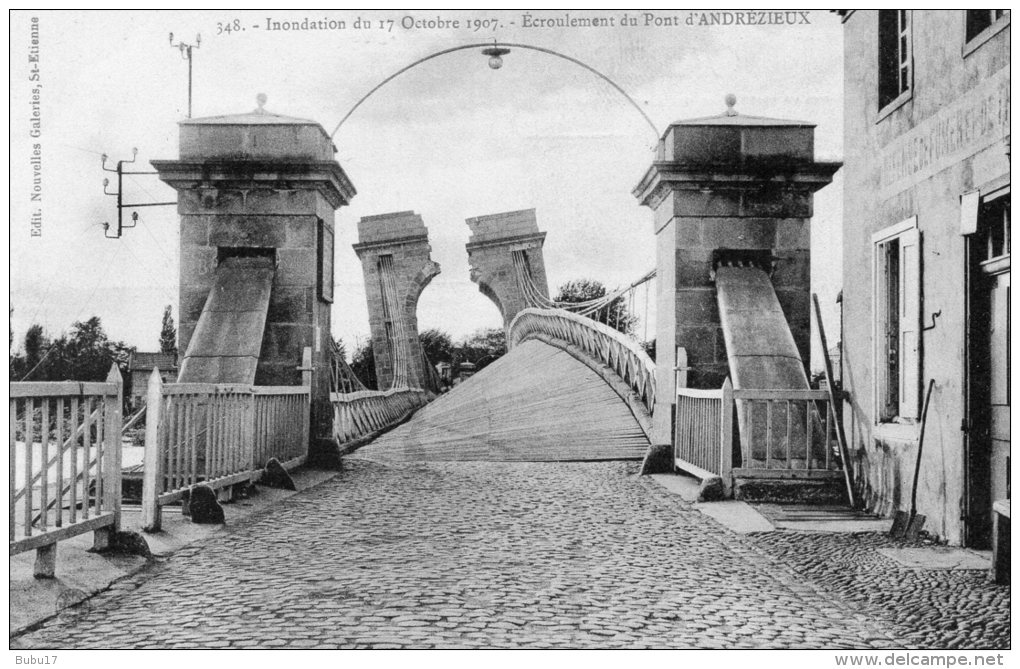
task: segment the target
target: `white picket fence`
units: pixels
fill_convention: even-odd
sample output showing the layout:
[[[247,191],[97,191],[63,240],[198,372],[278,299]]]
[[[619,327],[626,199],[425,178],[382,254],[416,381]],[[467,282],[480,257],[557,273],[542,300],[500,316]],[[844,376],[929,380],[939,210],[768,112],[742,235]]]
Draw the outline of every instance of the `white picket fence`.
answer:
[[[309,447],[311,390],[310,349],[305,349],[304,384],[300,386],[261,386],[190,383],[163,384],[156,369],[150,377],[148,387],[142,501],[142,526],[147,532],[159,531],[162,520],[162,507],[184,499],[193,485],[203,484],[228,497],[234,486],[256,482],[270,459],[275,458],[288,470],[306,462]]]
[[[98,549],[107,548],[113,533],[119,531],[121,515],[121,436],[123,385],[119,370],[113,365],[105,382],[19,382],[10,384],[9,541],[10,556],[36,549],[35,574],[39,577],[54,577],[58,542],[90,531],[94,532],[94,546]]]

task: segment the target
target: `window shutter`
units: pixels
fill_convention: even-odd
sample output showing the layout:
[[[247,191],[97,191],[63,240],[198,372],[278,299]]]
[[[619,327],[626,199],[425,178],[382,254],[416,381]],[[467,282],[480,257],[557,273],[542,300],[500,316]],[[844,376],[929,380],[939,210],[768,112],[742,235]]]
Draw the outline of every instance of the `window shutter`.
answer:
[[[901,360],[900,371],[900,389],[899,418],[917,418],[919,414],[920,374],[920,302],[921,298],[920,253],[920,234],[917,228],[906,230],[899,238],[900,254],[900,310],[899,327]]]
[[[960,235],[969,235],[977,232],[978,213],[981,197],[980,191],[971,191],[961,195],[960,218]]]

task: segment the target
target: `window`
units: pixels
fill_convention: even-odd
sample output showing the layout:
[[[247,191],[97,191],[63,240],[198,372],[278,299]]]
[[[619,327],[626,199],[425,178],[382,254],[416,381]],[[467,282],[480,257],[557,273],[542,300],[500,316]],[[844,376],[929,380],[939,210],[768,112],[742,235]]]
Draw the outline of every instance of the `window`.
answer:
[[[1010,255],[1011,239],[1010,200],[1008,195],[982,203],[978,215],[978,229],[981,239],[983,253],[985,261],[993,261]]]
[[[966,41],[969,42],[975,39],[985,30],[998,20],[1009,14],[1009,10],[997,9],[985,9],[981,10],[966,10]]]
[[[317,220],[317,280],[319,297],[324,301],[332,304],[334,297],[334,238],[333,233],[321,218]]]
[[[879,90],[879,109],[883,108],[910,90],[912,64],[910,30],[910,14],[908,10],[879,10],[879,52],[878,56]]]
[[[920,279],[920,235],[916,225],[916,216],[873,235],[875,270],[875,350],[876,408],[879,422],[891,422],[917,419],[920,381],[920,360],[919,349],[921,284]]]

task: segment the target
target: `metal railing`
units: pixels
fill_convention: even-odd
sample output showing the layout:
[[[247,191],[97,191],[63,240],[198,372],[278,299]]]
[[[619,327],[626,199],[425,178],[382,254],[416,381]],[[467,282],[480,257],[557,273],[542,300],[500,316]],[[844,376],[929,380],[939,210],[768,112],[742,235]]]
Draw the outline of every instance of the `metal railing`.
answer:
[[[202,484],[219,491],[244,483],[256,482],[270,458],[276,458],[288,470],[307,460],[310,420],[310,371],[305,372],[303,386],[258,386],[193,383],[163,384],[156,369],[148,383],[142,502],[142,526],[147,532],[159,531],[162,507],[185,498],[192,486]],[[303,369],[310,369],[310,349],[305,349]]]
[[[410,412],[426,404],[430,398],[430,393],[425,390],[403,388],[384,391],[364,391],[343,394],[331,393],[330,397],[334,412],[333,428],[335,437],[340,445],[359,439],[401,420]]]
[[[589,358],[608,367],[633,390],[651,416],[655,403],[655,364],[637,342],[628,336],[606,325],[564,310],[527,308],[519,312],[509,326],[509,346],[512,347],[531,338],[540,338],[544,335],[576,347]]]
[[[112,533],[119,530],[121,509],[121,436],[123,385],[119,370],[113,365],[105,382],[31,382],[10,384],[9,535],[10,555],[36,549],[35,575],[41,577],[54,577],[57,542],[91,531],[95,533],[94,544],[99,550],[108,546]]]

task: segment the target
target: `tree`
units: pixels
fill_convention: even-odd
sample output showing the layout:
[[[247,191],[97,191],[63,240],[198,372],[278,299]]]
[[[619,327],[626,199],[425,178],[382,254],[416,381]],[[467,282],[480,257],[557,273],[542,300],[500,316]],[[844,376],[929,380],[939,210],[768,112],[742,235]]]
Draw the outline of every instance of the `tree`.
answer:
[[[34,323],[25,334],[24,345],[23,380],[30,380],[30,376],[37,379],[46,377],[45,368],[40,369],[42,360],[46,353],[49,343],[44,334],[42,326]]]
[[[502,328],[488,328],[479,330],[463,340],[457,347],[455,351],[458,362],[470,362],[476,365],[476,369],[480,370],[500,357],[507,352],[506,331]]]
[[[605,286],[597,280],[583,279],[570,280],[561,286],[557,295],[555,301],[575,304],[605,297],[607,293]],[[592,319],[610,326],[626,334],[631,334],[634,326],[638,319],[630,314],[623,296],[616,298],[597,311],[588,315]]]
[[[369,340],[357,349],[354,354],[350,365],[352,370],[361,382],[370,390],[374,390],[378,389],[378,382],[375,370],[374,352],[371,341]]]
[[[122,370],[126,369],[128,359],[133,349],[122,342],[110,341],[104,330],[99,317],[94,316],[87,320],[74,323],[70,333],[55,340],[50,344],[46,351],[45,380],[103,381],[107,377],[111,364],[116,363]]]
[[[160,335],[160,349],[161,353],[175,355],[177,354],[177,348],[176,337],[177,333],[173,317],[171,311],[171,305],[167,304],[164,309],[162,319],[162,325]]]
[[[436,328],[431,328],[420,333],[419,338],[423,351],[429,360],[433,365],[443,362],[451,362],[454,354],[454,345],[449,334]]]

